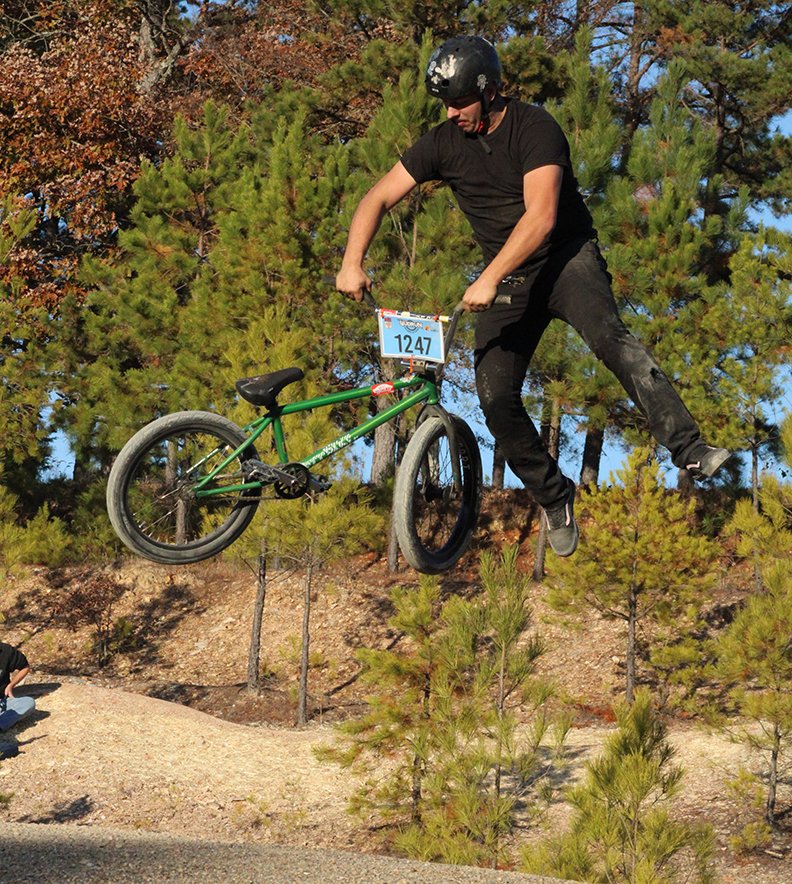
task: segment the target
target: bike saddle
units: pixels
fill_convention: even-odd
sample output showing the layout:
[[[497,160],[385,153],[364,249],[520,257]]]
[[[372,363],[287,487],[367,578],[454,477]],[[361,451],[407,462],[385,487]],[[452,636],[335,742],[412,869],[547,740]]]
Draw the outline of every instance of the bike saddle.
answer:
[[[270,409],[277,407],[277,396],[286,386],[300,380],[305,376],[303,370],[297,367],[293,367],[261,375],[241,379],[236,382],[235,387],[241,396],[252,404]]]

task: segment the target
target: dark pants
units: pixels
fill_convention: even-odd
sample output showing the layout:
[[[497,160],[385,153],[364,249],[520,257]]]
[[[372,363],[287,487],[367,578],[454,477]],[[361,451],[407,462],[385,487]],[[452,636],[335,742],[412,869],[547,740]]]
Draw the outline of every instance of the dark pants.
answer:
[[[511,295],[511,304],[496,304],[487,311],[477,315],[475,365],[478,394],[488,428],[498,443],[510,467],[542,507],[551,507],[563,501],[568,493],[565,480],[555,460],[551,457],[522,403],[522,389],[529,363],[550,320],[557,317],[576,329],[590,349],[614,374],[643,414],[653,437],[670,451],[675,465],[683,467],[687,457],[701,441],[697,425],[669,381],[647,349],[625,328],[619,317],[610,287],[611,278],[597,246],[586,238],[567,243],[530,267],[523,282],[501,285],[498,292]]]

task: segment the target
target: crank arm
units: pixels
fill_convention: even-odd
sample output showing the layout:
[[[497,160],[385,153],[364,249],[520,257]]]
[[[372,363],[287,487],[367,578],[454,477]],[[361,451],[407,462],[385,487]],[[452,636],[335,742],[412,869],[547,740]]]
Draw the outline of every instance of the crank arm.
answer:
[[[247,479],[261,480],[263,484],[272,484],[278,482],[288,487],[293,487],[299,480],[295,476],[277,468],[255,459],[250,459],[243,462],[242,467]]]

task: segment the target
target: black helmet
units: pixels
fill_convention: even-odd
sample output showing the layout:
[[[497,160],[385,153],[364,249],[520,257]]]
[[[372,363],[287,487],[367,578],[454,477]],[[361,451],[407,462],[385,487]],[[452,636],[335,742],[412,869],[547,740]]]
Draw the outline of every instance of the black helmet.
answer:
[[[432,54],[427,67],[425,82],[428,93],[445,101],[452,101],[469,96],[483,95],[487,86],[499,87],[501,79],[501,68],[497,54],[492,44],[482,37],[474,36],[460,36],[448,39]]]

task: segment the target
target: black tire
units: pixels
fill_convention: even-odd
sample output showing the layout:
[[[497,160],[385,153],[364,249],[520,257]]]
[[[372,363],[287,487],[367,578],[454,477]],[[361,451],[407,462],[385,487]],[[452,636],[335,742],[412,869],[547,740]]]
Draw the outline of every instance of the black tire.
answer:
[[[207,497],[196,497],[193,489],[197,481],[248,438],[239,427],[222,416],[200,411],[186,411],[165,416],[150,423],[133,436],[121,450],[111,470],[107,490],[107,508],[112,525],[119,537],[133,552],[152,561],[168,564],[191,564],[218,554],[240,536],[255,514],[261,492],[259,488]],[[250,444],[213,483],[213,489],[242,482],[241,460],[258,457]]]
[[[446,427],[441,417],[431,416],[419,426],[408,445],[396,477],[393,512],[397,537],[404,557],[411,566],[422,573],[434,574],[444,572],[453,566],[468,548],[479,515],[482,470],[479,447],[471,428],[461,419],[451,414],[455,428],[462,485],[458,491],[454,490],[451,451]]]

